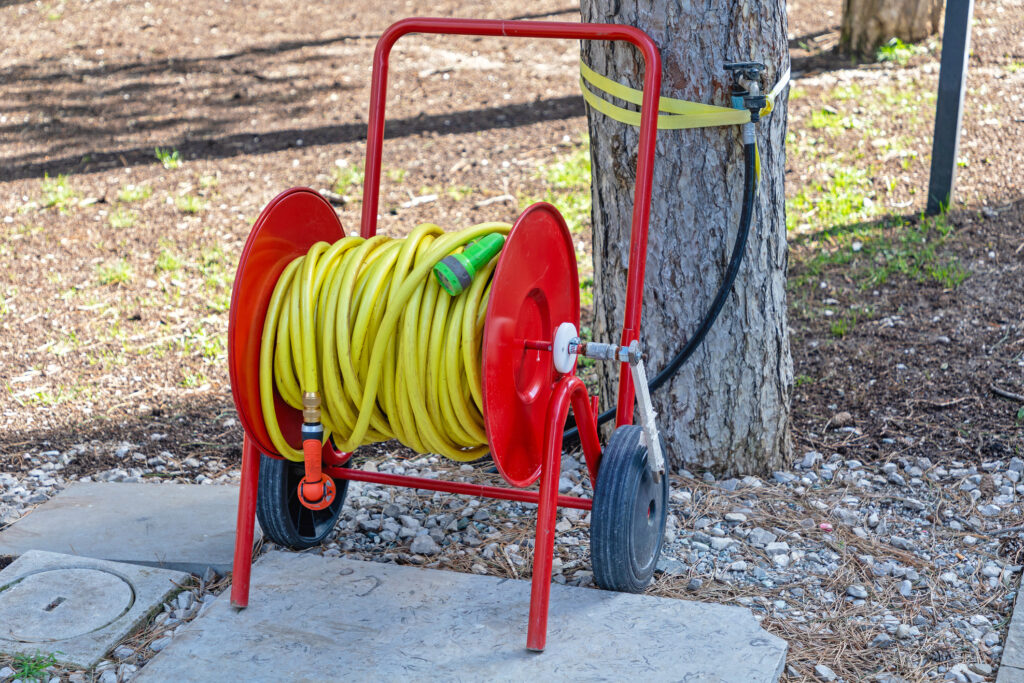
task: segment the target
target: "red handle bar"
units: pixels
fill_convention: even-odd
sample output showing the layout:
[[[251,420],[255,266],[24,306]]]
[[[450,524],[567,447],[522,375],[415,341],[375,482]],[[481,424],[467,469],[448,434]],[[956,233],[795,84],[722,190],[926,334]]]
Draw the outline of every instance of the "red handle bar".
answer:
[[[561,22],[483,20],[445,18],[408,18],[393,24],[382,35],[375,50],[370,101],[361,229],[363,238],[376,235],[389,56],[393,46],[400,37],[412,33],[593,40],[618,40],[632,43],[642,51],[645,63],[643,98],[634,202],[632,218],[625,316],[621,344],[627,345],[637,338],[641,314],[656,135],[658,102],[661,83],[661,60],[658,48],[646,33],[634,27],[611,24],[581,24]],[[631,423],[634,395],[627,369],[624,364],[619,383],[617,425]]]

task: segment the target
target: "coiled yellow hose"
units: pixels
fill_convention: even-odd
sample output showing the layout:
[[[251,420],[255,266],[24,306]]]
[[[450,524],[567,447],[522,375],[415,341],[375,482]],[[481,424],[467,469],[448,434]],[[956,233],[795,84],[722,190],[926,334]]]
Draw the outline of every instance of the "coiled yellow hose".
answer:
[[[432,275],[433,265],[473,240],[490,233],[509,234],[509,223],[484,223],[459,232],[445,233],[434,224],[421,224],[405,239],[346,237],[332,244],[318,242],[284,269],[270,299],[261,342],[260,369],[260,396],[264,422],[274,446],[287,459],[301,462],[304,452],[289,445],[282,434],[274,408],[274,388],[288,405],[301,410],[303,392],[320,393],[324,439],[333,434],[336,447],[345,452],[365,444],[394,439],[420,453],[437,453],[458,461],[471,461],[488,453],[484,423],[480,371],[483,328],[495,258],[478,273],[468,290],[454,298],[445,293]]]

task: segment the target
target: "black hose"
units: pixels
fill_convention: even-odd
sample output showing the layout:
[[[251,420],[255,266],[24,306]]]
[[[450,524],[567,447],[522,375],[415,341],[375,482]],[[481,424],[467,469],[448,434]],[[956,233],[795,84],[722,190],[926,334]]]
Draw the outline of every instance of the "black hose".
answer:
[[[739,227],[731,257],[723,280],[706,314],[695,332],[682,348],[662,370],[649,381],[649,388],[652,392],[660,387],[675,374],[701,344],[723,308],[725,301],[733,286],[742,260],[752,221],[757,179],[755,144],[744,144],[744,194]],[[599,415],[597,422],[598,426],[611,420],[616,415],[616,408],[610,408]],[[578,439],[578,428],[574,426],[563,433],[563,441],[570,441]]]

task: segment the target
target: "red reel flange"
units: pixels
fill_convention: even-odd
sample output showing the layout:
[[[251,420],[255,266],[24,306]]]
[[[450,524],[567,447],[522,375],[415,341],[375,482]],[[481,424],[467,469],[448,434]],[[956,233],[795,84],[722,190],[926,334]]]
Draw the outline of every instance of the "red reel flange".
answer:
[[[492,456],[499,471],[510,484],[521,487],[529,486],[540,474],[544,440],[547,429],[547,410],[554,385],[560,374],[555,368],[551,350],[537,347],[553,343],[556,329],[566,321],[579,328],[579,283],[575,251],[566,223],[555,207],[546,203],[538,203],[531,206],[517,219],[500,254],[490,292],[484,330],[482,380],[485,423]]]
[[[232,393],[240,420],[245,431],[263,453],[278,456],[264,424],[260,400],[259,377],[260,349],[264,323],[270,299],[281,272],[295,258],[305,254],[314,243],[321,241],[333,243],[345,236],[342,226],[330,204],[316,192],[307,188],[292,188],[280,194],[268,204],[255,223],[241,254],[232,292],[228,336],[228,362]],[[287,405],[275,392],[275,409],[282,432],[288,442],[298,449],[302,448],[301,430],[302,412]],[[324,462],[335,462],[339,458],[328,440],[323,449]]]

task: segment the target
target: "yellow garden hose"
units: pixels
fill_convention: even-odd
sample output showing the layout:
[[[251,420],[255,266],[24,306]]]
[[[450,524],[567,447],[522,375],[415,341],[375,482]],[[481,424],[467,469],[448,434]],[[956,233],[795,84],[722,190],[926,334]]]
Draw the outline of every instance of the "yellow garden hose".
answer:
[[[421,224],[405,239],[346,237],[332,244],[319,242],[283,269],[270,300],[262,334],[259,381],[263,418],[272,442],[282,457],[301,462],[304,452],[289,445],[281,431],[274,408],[274,389],[290,407],[302,410],[304,393],[320,394],[324,439],[333,434],[336,448],[350,452],[360,445],[394,439],[420,453],[437,453],[458,461],[475,460],[488,452],[484,423],[480,371],[482,334],[495,258],[478,273],[469,288],[456,298],[445,293],[430,272],[437,263],[470,242],[490,233],[508,234],[511,226],[505,223],[483,223],[459,232],[445,233],[434,224]]]

